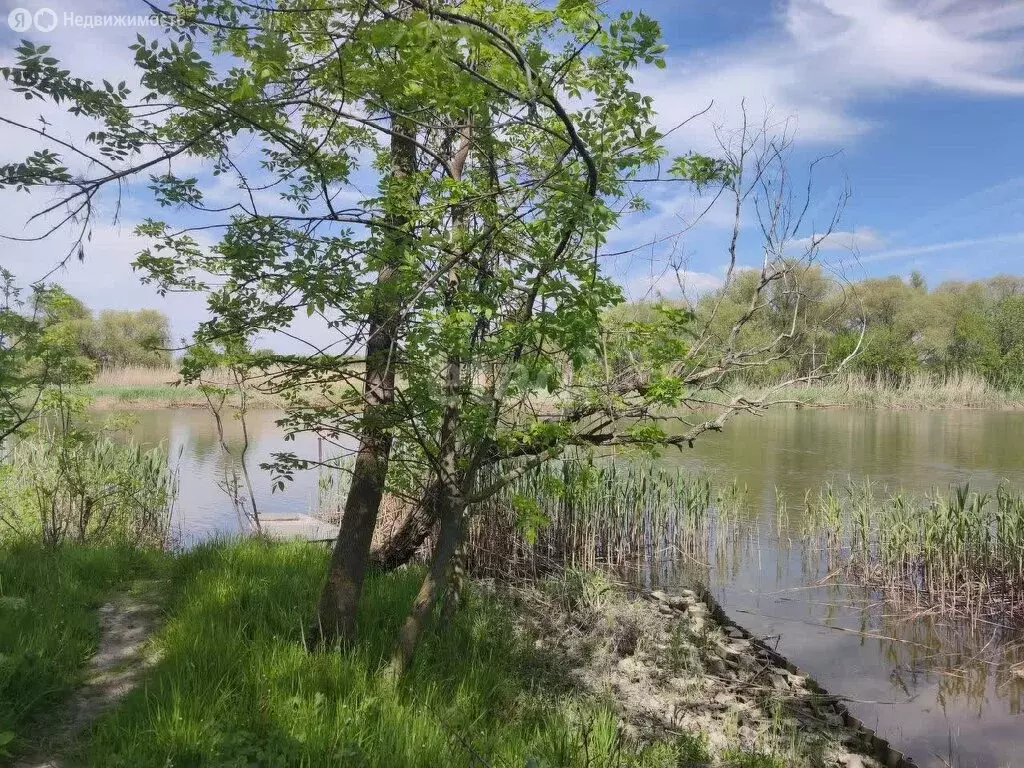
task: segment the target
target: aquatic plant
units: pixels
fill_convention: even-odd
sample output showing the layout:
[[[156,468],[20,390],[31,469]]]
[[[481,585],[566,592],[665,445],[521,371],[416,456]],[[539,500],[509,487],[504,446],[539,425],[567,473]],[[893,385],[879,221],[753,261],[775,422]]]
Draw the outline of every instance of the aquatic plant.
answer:
[[[553,567],[590,568],[600,563],[623,565],[631,562],[694,558],[703,562],[715,539],[716,523],[733,519],[744,495],[738,485],[715,497],[709,478],[658,467],[649,462],[566,461],[544,466],[515,480],[502,494],[476,509],[471,519],[468,541],[469,566],[477,572],[543,571]]]
[[[847,486],[843,494],[829,485],[815,497],[807,495],[808,533],[817,536],[835,564],[840,565],[851,575],[867,585],[883,589],[890,596],[906,598],[948,611],[1018,623],[1024,620],[1024,606],[1019,599],[1024,591],[1024,495],[1003,484],[993,493],[972,491],[968,484],[952,487],[948,493],[936,492],[922,499],[898,491],[879,503],[868,484]]]

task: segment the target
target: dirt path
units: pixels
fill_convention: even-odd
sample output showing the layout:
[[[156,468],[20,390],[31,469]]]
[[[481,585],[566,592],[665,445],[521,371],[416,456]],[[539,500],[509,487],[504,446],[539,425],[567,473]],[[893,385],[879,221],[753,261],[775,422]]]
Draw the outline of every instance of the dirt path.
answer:
[[[85,682],[54,720],[53,730],[45,736],[35,754],[16,763],[14,768],[61,768],[63,763],[61,756],[77,735],[119,702],[137,686],[142,676],[156,659],[144,652],[144,645],[156,629],[157,611],[155,604],[143,598],[124,595],[100,607],[100,641],[96,652],[90,660]]]

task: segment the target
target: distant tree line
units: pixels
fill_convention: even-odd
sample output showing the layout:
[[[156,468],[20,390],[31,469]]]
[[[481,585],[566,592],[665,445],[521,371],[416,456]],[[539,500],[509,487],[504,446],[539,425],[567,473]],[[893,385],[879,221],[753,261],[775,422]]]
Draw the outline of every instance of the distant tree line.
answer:
[[[764,307],[740,331],[748,348],[783,334],[787,343],[770,364],[736,373],[745,379],[767,382],[812,371],[823,365],[835,365],[861,345],[849,368],[862,372],[869,380],[897,385],[915,372],[941,376],[967,372],[979,374],[1000,388],[1015,389],[1024,387],[1024,276],[1001,275],[976,281],[945,281],[930,290],[922,273],[914,272],[908,279],[892,276],[844,284],[827,275],[819,265],[811,265],[776,283],[764,298]],[[749,309],[758,280],[757,272],[742,273],[727,288],[704,295],[693,303],[679,303],[693,313],[696,328],[708,322],[719,342],[726,340],[735,324]],[[607,319],[611,335],[640,321],[647,322],[657,313],[658,300],[616,306]],[[632,353],[621,342],[619,357]]]
[[[169,366],[171,362],[169,321],[166,315],[155,309],[123,310],[102,310],[95,314],[80,300],[66,294],[60,309],[51,320],[70,336],[79,354],[100,368],[108,368],[132,366],[155,367]]]

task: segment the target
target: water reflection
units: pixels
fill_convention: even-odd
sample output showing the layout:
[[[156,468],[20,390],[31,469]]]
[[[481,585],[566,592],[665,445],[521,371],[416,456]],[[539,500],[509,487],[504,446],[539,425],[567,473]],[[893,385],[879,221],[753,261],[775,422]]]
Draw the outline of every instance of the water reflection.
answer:
[[[804,535],[804,493],[829,481],[840,484],[872,478],[884,490],[923,491],[969,481],[977,488],[994,487],[1003,478],[1024,489],[1024,413],[956,412],[903,413],[791,410],[735,421],[724,432],[698,442],[695,448],[665,456],[665,463],[714,476],[720,487],[739,477],[747,488],[745,513],[714,526],[706,564],[686,558],[649,563],[637,577],[651,584],[671,585],[696,579],[706,583],[736,620],[760,635],[776,637],[781,651],[832,691],[850,698],[850,710],[926,767],[953,764],[967,768],[1024,765],[1024,722],[1020,719],[1024,680],[1024,640],[983,622],[966,624],[935,615],[896,613],[873,593],[842,583],[814,543]],[[175,523],[185,541],[238,531],[240,524],[229,498],[216,485],[230,459],[221,451],[213,419],[204,410],[140,411],[132,431],[145,444],[166,442],[173,456],[180,450],[181,492]],[[299,472],[285,492],[272,493],[269,474],[256,470],[254,477],[260,510],[276,512],[308,511],[317,499],[317,472]],[[252,468],[280,449],[315,457],[316,439],[306,436],[285,445],[272,412],[255,412],[249,416]],[[237,424],[225,420],[229,445],[238,446]]]
[[[226,454],[221,445],[213,416],[203,409],[141,410],[133,415],[132,424],[124,430],[145,447],[163,443],[168,447],[170,456],[178,462],[180,492],[172,528],[182,545],[187,546],[209,537],[233,535],[247,527],[248,523],[239,516],[230,494],[224,487],[243,445],[240,424],[234,419],[224,418],[225,441],[232,455]],[[295,473],[294,481],[283,491],[274,491],[269,473],[259,469],[260,464],[271,460],[273,452],[294,450],[299,456],[316,457],[316,439],[308,435],[300,436],[286,444],[276,422],[281,414],[269,411],[255,411],[246,416],[250,440],[248,458],[258,509],[262,512],[307,512],[315,505],[318,475],[315,471]]]

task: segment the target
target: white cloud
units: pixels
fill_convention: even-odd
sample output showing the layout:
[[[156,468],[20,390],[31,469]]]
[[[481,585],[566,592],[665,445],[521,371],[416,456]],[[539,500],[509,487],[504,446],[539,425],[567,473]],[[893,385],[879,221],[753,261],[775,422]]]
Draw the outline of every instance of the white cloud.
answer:
[[[1024,232],[1010,233],[980,238],[964,239],[892,249],[876,253],[861,259],[862,262],[871,262],[923,255],[968,247],[1024,242]]]
[[[628,298],[635,301],[654,298],[660,296],[667,298],[678,298],[682,297],[693,298],[697,295],[720,288],[724,282],[722,277],[709,273],[697,271],[666,269],[658,273],[636,275],[628,281],[625,287]]]
[[[768,111],[775,120],[793,118],[795,139],[802,142],[842,142],[869,130],[873,124],[855,113],[858,98],[923,87],[977,94],[1024,96],[1024,3],[994,0],[966,3],[938,0],[785,0],[770,31],[732,47],[669,58],[666,71],[646,70],[637,78],[640,86],[654,95],[662,129],[669,129],[714,102],[709,114],[680,130],[674,140],[681,146],[708,151],[716,148],[714,125],[738,126],[740,104],[745,100],[749,115],[758,123]]]
[[[885,242],[881,235],[872,228],[856,228],[851,231],[834,231],[823,237],[819,235],[815,237],[810,236],[793,240],[789,244],[791,249],[796,250],[807,249],[817,238],[819,251],[843,251],[858,252],[864,250],[872,250],[882,247]]]

